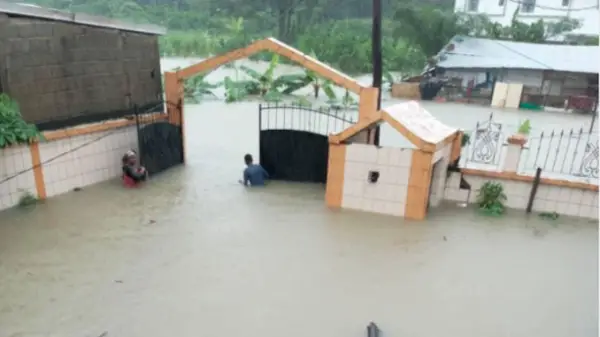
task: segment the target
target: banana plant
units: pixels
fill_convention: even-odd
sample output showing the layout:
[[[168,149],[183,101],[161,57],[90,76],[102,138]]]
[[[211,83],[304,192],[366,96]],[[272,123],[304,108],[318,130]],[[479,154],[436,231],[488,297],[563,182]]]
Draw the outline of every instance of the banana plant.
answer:
[[[321,84],[320,83],[320,88],[322,88],[329,102],[337,102],[338,100],[337,94],[335,92],[333,88],[334,86],[333,82],[329,80],[323,80]]]
[[[304,107],[308,107],[308,108],[312,106],[312,103],[305,97],[301,97],[303,96],[299,97],[293,102],[296,104],[296,105]]]
[[[279,55],[274,54],[267,69],[264,73],[260,73],[255,70],[243,65],[239,67],[250,79],[241,81],[234,81],[230,79],[226,84],[226,91],[232,90],[233,92],[228,96],[232,99],[239,99],[248,95],[259,96],[268,101],[278,101],[282,99],[284,95],[288,95],[302,87],[306,86],[306,78],[302,75],[284,75],[276,77],[274,73],[279,63]],[[239,91],[243,89],[245,94],[241,95]]]
[[[224,79],[225,97],[225,103],[231,103],[240,101],[246,98],[249,94],[247,87],[251,82],[249,81],[236,81],[232,80],[230,76],[226,76]]]
[[[336,96],[332,99],[328,99],[327,104],[332,107],[339,109],[349,109],[349,108],[357,106],[358,103],[356,99],[352,96],[348,90],[346,90],[343,96],[339,100]]]
[[[194,103],[198,103],[203,97],[208,95],[212,96],[217,97],[212,90],[216,89],[222,85],[222,82],[212,84],[206,81],[205,78],[208,74],[199,74],[195,76],[184,81],[184,98],[193,102]],[[173,70],[178,71],[182,68],[181,67],[177,67]],[[163,86],[164,88],[164,75],[162,78]]]
[[[321,89],[322,89],[328,99],[333,101],[338,99],[333,89],[333,83],[329,80],[323,78],[313,71],[308,69],[305,70],[306,81],[312,86],[314,95],[314,97],[318,100]]]
[[[357,101],[351,95],[349,91],[347,89],[342,99],[342,105],[346,108],[352,107],[357,105]]]
[[[306,83],[303,87],[310,84],[313,89],[314,98],[318,99],[322,88],[329,101],[336,101],[337,97],[333,89],[333,83],[329,80],[325,79],[317,74],[317,73],[309,69],[305,69],[304,79],[303,83]],[[309,52],[309,56],[315,59],[318,59],[314,51]],[[297,90],[301,88],[296,89]]]
[[[185,80],[184,85],[184,98],[192,101],[198,103],[203,97],[208,96],[212,96],[217,98],[217,95],[212,91],[221,86],[223,82],[214,83],[210,83],[205,80],[206,74],[201,74]]]

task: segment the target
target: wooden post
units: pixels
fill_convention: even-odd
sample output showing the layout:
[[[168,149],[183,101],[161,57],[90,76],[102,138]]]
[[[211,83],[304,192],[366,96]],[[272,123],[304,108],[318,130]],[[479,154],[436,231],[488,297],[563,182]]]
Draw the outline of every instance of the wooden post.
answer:
[[[536,171],[536,174],[534,179],[527,206],[526,211],[527,214],[531,213],[533,205],[539,184],[540,184],[542,168],[538,167]]]
[[[31,156],[33,171],[38,199],[43,200],[47,198],[45,182],[43,171],[43,165],[41,162],[41,156],[39,146],[39,142],[35,141],[35,142],[30,143],[29,147]]]

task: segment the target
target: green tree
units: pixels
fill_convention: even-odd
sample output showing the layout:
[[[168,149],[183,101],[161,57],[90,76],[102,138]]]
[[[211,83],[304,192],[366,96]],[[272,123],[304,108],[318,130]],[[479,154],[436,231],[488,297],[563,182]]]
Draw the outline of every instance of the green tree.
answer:
[[[435,8],[427,7],[416,7],[412,5],[401,5],[396,9],[393,21],[397,23],[395,29],[394,34],[397,39],[403,39],[417,46],[428,57],[437,54],[448,42],[454,35],[467,35],[470,29],[465,25],[466,21],[464,16]]]

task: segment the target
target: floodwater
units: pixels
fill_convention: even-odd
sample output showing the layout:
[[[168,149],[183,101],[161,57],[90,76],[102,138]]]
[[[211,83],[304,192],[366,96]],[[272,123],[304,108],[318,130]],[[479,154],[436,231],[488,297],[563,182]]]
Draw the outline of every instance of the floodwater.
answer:
[[[366,324],[374,320],[387,336],[542,337],[590,337],[598,335],[598,224],[580,219],[560,218],[554,222],[516,212],[495,219],[479,216],[472,210],[445,205],[433,211],[426,222],[411,222],[392,217],[346,211],[334,212],[324,207],[324,187],[317,185],[274,182],[266,189],[249,190],[237,185],[245,152],[258,153],[256,102],[227,105],[210,100],[200,105],[186,107],[187,164],[152,179],[142,190],[125,190],[115,180],[55,198],[31,210],[13,209],[0,214],[0,337],[32,337],[125,336],[129,337],[200,336],[320,336],[335,337],[364,336]]]

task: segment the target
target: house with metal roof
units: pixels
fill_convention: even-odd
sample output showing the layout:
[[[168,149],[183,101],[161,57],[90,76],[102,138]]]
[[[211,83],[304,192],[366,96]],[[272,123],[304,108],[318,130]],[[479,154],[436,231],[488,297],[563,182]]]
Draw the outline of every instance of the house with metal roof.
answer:
[[[456,36],[436,55],[437,67],[444,69],[445,76],[451,78],[458,79],[462,87],[483,88],[493,88],[494,82],[519,83],[524,85],[523,94],[539,104],[563,106],[566,98],[577,95],[597,97],[600,50],[599,46],[582,46],[526,43],[460,36]]]
[[[48,130],[131,115],[135,105],[141,109],[157,105],[162,99],[162,88],[158,36],[165,34],[165,29],[156,25],[130,23],[81,13],[74,13],[24,4],[11,3],[0,0],[0,93],[5,93],[18,102],[24,119],[29,122],[37,124],[40,129]]]

